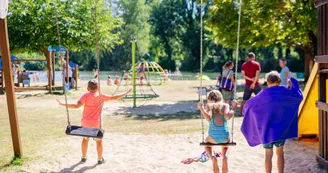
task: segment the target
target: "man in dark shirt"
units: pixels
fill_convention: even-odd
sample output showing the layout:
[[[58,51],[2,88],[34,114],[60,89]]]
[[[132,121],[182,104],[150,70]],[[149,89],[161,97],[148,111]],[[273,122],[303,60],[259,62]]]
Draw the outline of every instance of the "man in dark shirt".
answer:
[[[244,104],[251,98],[252,93],[257,94],[261,91],[261,88],[259,84],[259,75],[261,71],[261,68],[259,63],[255,61],[256,55],[252,52],[251,51],[248,55],[248,61],[243,64],[241,68],[242,75],[245,80],[245,84],[244,91],[243,100],[241,106],[241,112],[242,112]]]

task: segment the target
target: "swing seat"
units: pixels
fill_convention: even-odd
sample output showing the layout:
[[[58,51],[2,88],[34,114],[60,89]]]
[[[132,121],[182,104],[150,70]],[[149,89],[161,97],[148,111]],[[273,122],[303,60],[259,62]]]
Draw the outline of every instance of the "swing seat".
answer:
[[[67,135],[78,136],[84,137],[99,138],[99,139],[103,138],[104,134],[104,130],[103,129],[93,128],[89,128],[80,126],[68,125],[66,129],[66,133]]]
[[[238,144],[235,142],[222,143],[218,143],[216,144],[207,142],[204,142],[200,143],[200,146],[235,146]]]

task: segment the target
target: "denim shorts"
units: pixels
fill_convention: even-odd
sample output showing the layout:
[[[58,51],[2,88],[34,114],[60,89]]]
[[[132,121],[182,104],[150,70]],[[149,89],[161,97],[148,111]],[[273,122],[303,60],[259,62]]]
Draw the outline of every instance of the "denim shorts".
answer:
[[[272,142],[268,144],[264,144],[263,147],[266,149],[272,149],[274,145],[276,147],[284,146],[284,145],[286,141],[287,140],[280,140],[278,141]]]

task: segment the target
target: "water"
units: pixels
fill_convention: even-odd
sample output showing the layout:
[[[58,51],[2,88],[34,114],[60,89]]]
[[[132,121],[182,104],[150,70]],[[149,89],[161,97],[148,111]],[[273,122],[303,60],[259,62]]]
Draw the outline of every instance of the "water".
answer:
[[[181,76],[172,74],[173,75],[169,75],[169,78],[172,80],[193,80],[197,79],[194,77],[199,73],[195,72],[181,72],[182,75]],[[118,71],[101,71],[100,74],[100,79],[103,80],[107,80],[108,75],[111,75],[111,79],[115,79],[115,76],[119,76],[120,77],[122,76],[122,72]],[[94,79],[94,75],[93,71],[80,71],[79,79],[82,80],[87,80]],[[46,73],[46,71],[28,71],[33,73],[38,72],[40,75],[40,82],[47,82],[48,80]],[[209,78],[214,79],[219,76],[222,75],[218,72],[204,72],[203,74],[208,76]],[[62,72],[60,71],[55,71],[55,81],[62,81]],[[259,78],[263,78],[265,75],[265,73],[261,73]],[[238,79],[242,79],[242,77],[240,73],[238,73]],[[33,79],[33,75],[31,73],[29,76],[31,80]]]

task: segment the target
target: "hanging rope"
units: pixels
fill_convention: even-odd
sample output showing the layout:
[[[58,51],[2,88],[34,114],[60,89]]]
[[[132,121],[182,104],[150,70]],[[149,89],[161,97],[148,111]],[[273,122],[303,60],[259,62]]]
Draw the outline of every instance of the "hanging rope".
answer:
[[[97,63],[98,85],[98,103],[99,107],[104,103],[101,103],[101,96],[100,73],[100,66],[99,49],[99,39],[97,23],[97,0],[94,0],[94,21],[95,37],[95,42],[96,46],[95,51],[95,56]],[[100,129],[102,126],[102,108],[100,111]]]
[[[57,34],[58,38],[57,36],[58,40],[58,44],[60,47],[61,43],[60,37],[61,39],[60,34],[59,24],[58,20],[59,22],[58,17],[57,3],[55,2],[58,0],[54,0],[54,3],[56,15],[54,16],[56,16],[56,20]]]
[[[57,32],[58,42],[58,46],[61,46],[61,38],[59,25],[58,14],[57,5],[56,1],[58,0],[54,0],[54,4],[56,15],[56,24]],[[62,80],[62,84],[64,92],[65,102],[66,106],[68,104],[67,95],[66,87],[65,76],[65,68],[63,68],[62,67],[62,72],[63,76]],[[66,107],[67,121],[68,125],[70,125],[70,120],[69,111],[67,106],[64,107]],[[63,58],[60,51],[59,52],[59,58]],[[69,62],[66,62],[66,67],[66,69],[68,65],[67,63]],[[66,51],[66,55],[68,53],[67,49]],[[62,66],[63,67],[63,63]],[[66,75],[68,75],[67,73]]]
[[[235,97],[237,93],[237,88],[238,74],[237,76],[238,72],[238,68],[239,56],[239,50],[240,36],[240,32],[241,18],[242,2],[242,0],[240,0],[239,3],[239,10],[238,23],[237,40],[236,51],[236,55],[235,72],[236,72],[235,79],[235,84],[233,93]],[[232,117],[232,122],[231,133],[232,143],[234,140],[234,122],[235,116]]]
[[[202,92],[203,88],[203,79],[202,81],[203,75],[203,71],[202,67],[203,61],[203,29],[203,19],[202,12],[203,4],[203,0],[201,0],[200,7],[200,85],[199,94],[200,102],[204,103],[203,102]],[[201,116],[202,130],[202,138],[203,144],[205,141],[205,135],[204,122],[204,118],[201,113],[200,116]]]
[[[203,103],[202,92],[203,88],[203,84],[202,77],[203,71],[202,67],[203,61],[203,42],[202,38],[203,32],[203,19],[202,12],[203,4],[203,0],[201,0],[200,9],[200,78],[200,88],[198,92],[199,92],[200,101]],[[238,71],[239,53],[240,33],[241,20],[242,0],[240,0],[238,6],[239,4],[238,19],[237,39],[236,52],[235,72],[235,83],[233,93],[236,97],[237,89]],[[203,144],[205,140],[205,136],[204,119],[201,113],[202,132],[202,138]],[[233,144],[234,140],[234,120],[235,116],[232,117],[231,137],[231,141]]]

